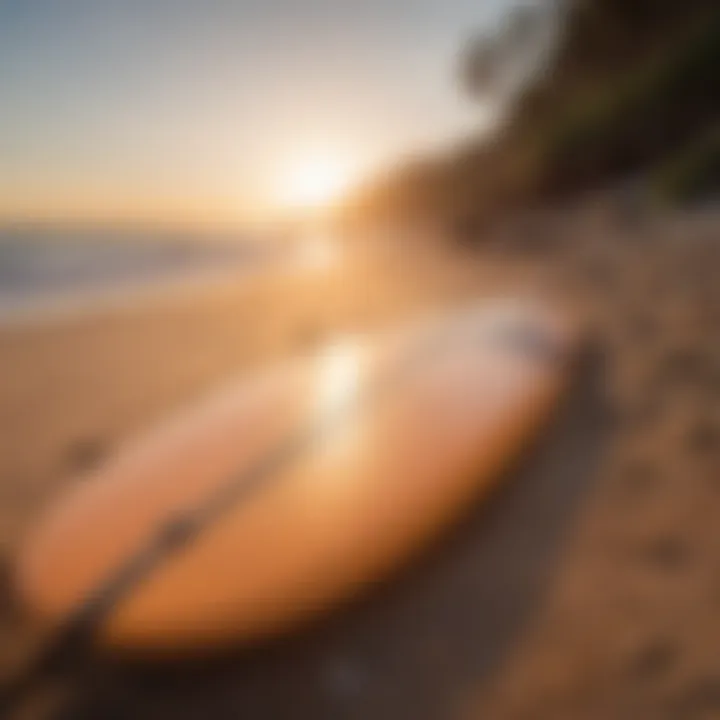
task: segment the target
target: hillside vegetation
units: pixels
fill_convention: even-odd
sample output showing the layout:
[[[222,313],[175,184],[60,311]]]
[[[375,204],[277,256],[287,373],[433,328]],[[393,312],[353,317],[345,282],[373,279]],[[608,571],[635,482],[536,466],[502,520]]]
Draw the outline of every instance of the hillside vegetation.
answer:
[[[350,216],[400,216],[412,219],[465,219],[476,228],[510,211],[629,181],[646,189],[649,196],[667,203],[685,200],[713,191],[720,179],[720,6],[713,0],[586,0],[570,4],[566,9],[556,47],[546,68],[535,75],[513,102],[501,129],[491,138],[465,144],[449,156],[433,158],[404,167],[358,194],[346,208]]]

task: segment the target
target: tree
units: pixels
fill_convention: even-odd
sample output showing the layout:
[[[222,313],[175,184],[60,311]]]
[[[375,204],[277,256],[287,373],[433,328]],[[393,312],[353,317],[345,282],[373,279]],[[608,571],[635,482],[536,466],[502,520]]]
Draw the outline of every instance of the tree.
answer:
[[[547,7],[534,3],[517,5],[508,12],[500,26],[493,31],[482,31],[471,36],[461,54],[460,65],[461,85],[472,98],[503,97],[514,94],[525,82],[554,39],[554,15]]]

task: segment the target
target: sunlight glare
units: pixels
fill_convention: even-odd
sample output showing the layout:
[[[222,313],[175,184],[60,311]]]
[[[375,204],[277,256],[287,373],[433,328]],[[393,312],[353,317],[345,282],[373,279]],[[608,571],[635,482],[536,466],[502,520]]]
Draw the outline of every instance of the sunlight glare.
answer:
[[[359,389],[362,354],[359,344],[350,340],[330,345],[321,355],[318,370],[317,400],[320,413],[336,412],[356,399]]]
[[[284,190],[284,203],[292,207],[301,208],[316,208],[328,206],[339,200],[348,189],[353,179],[353,173],[348,163],[344,162],[340,157],[328,155],[311,157],[297,164],[290,172],[287,177]]]

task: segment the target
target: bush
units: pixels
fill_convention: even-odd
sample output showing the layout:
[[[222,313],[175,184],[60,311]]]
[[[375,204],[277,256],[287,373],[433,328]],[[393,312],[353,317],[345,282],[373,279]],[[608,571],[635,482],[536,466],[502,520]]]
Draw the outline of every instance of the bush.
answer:
[[[720,188],[720,123],[713,126],[697,140],[690,143],[657,167],[651,178],[652,195],[662,200],[672,202],[685,201],[700,197]]]
[[[696,132],[697,126],[707,125],[709,118],[720,118],[720,95],[716,88],[720,71],[720,12],[715,12],[690,34],[624,78],[606,80],[604,89],[570,101],[552,123],[542,145],[542,162],[546,182],[556,189],[564,190],[637,171],[658,156],[685,143],[687,137]]]

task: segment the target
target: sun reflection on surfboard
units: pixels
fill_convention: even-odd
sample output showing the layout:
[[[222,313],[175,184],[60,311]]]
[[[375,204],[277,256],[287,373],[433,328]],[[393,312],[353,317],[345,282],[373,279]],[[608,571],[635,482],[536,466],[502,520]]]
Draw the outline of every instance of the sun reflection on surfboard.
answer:
[[[326,417],[330,414],[343,412],[358,400],[362,360],[362,349],[360,343],[353,339],[348,339],[328,346],[322,353],[319,359],[317,382],[317,407],[321,417]]]

